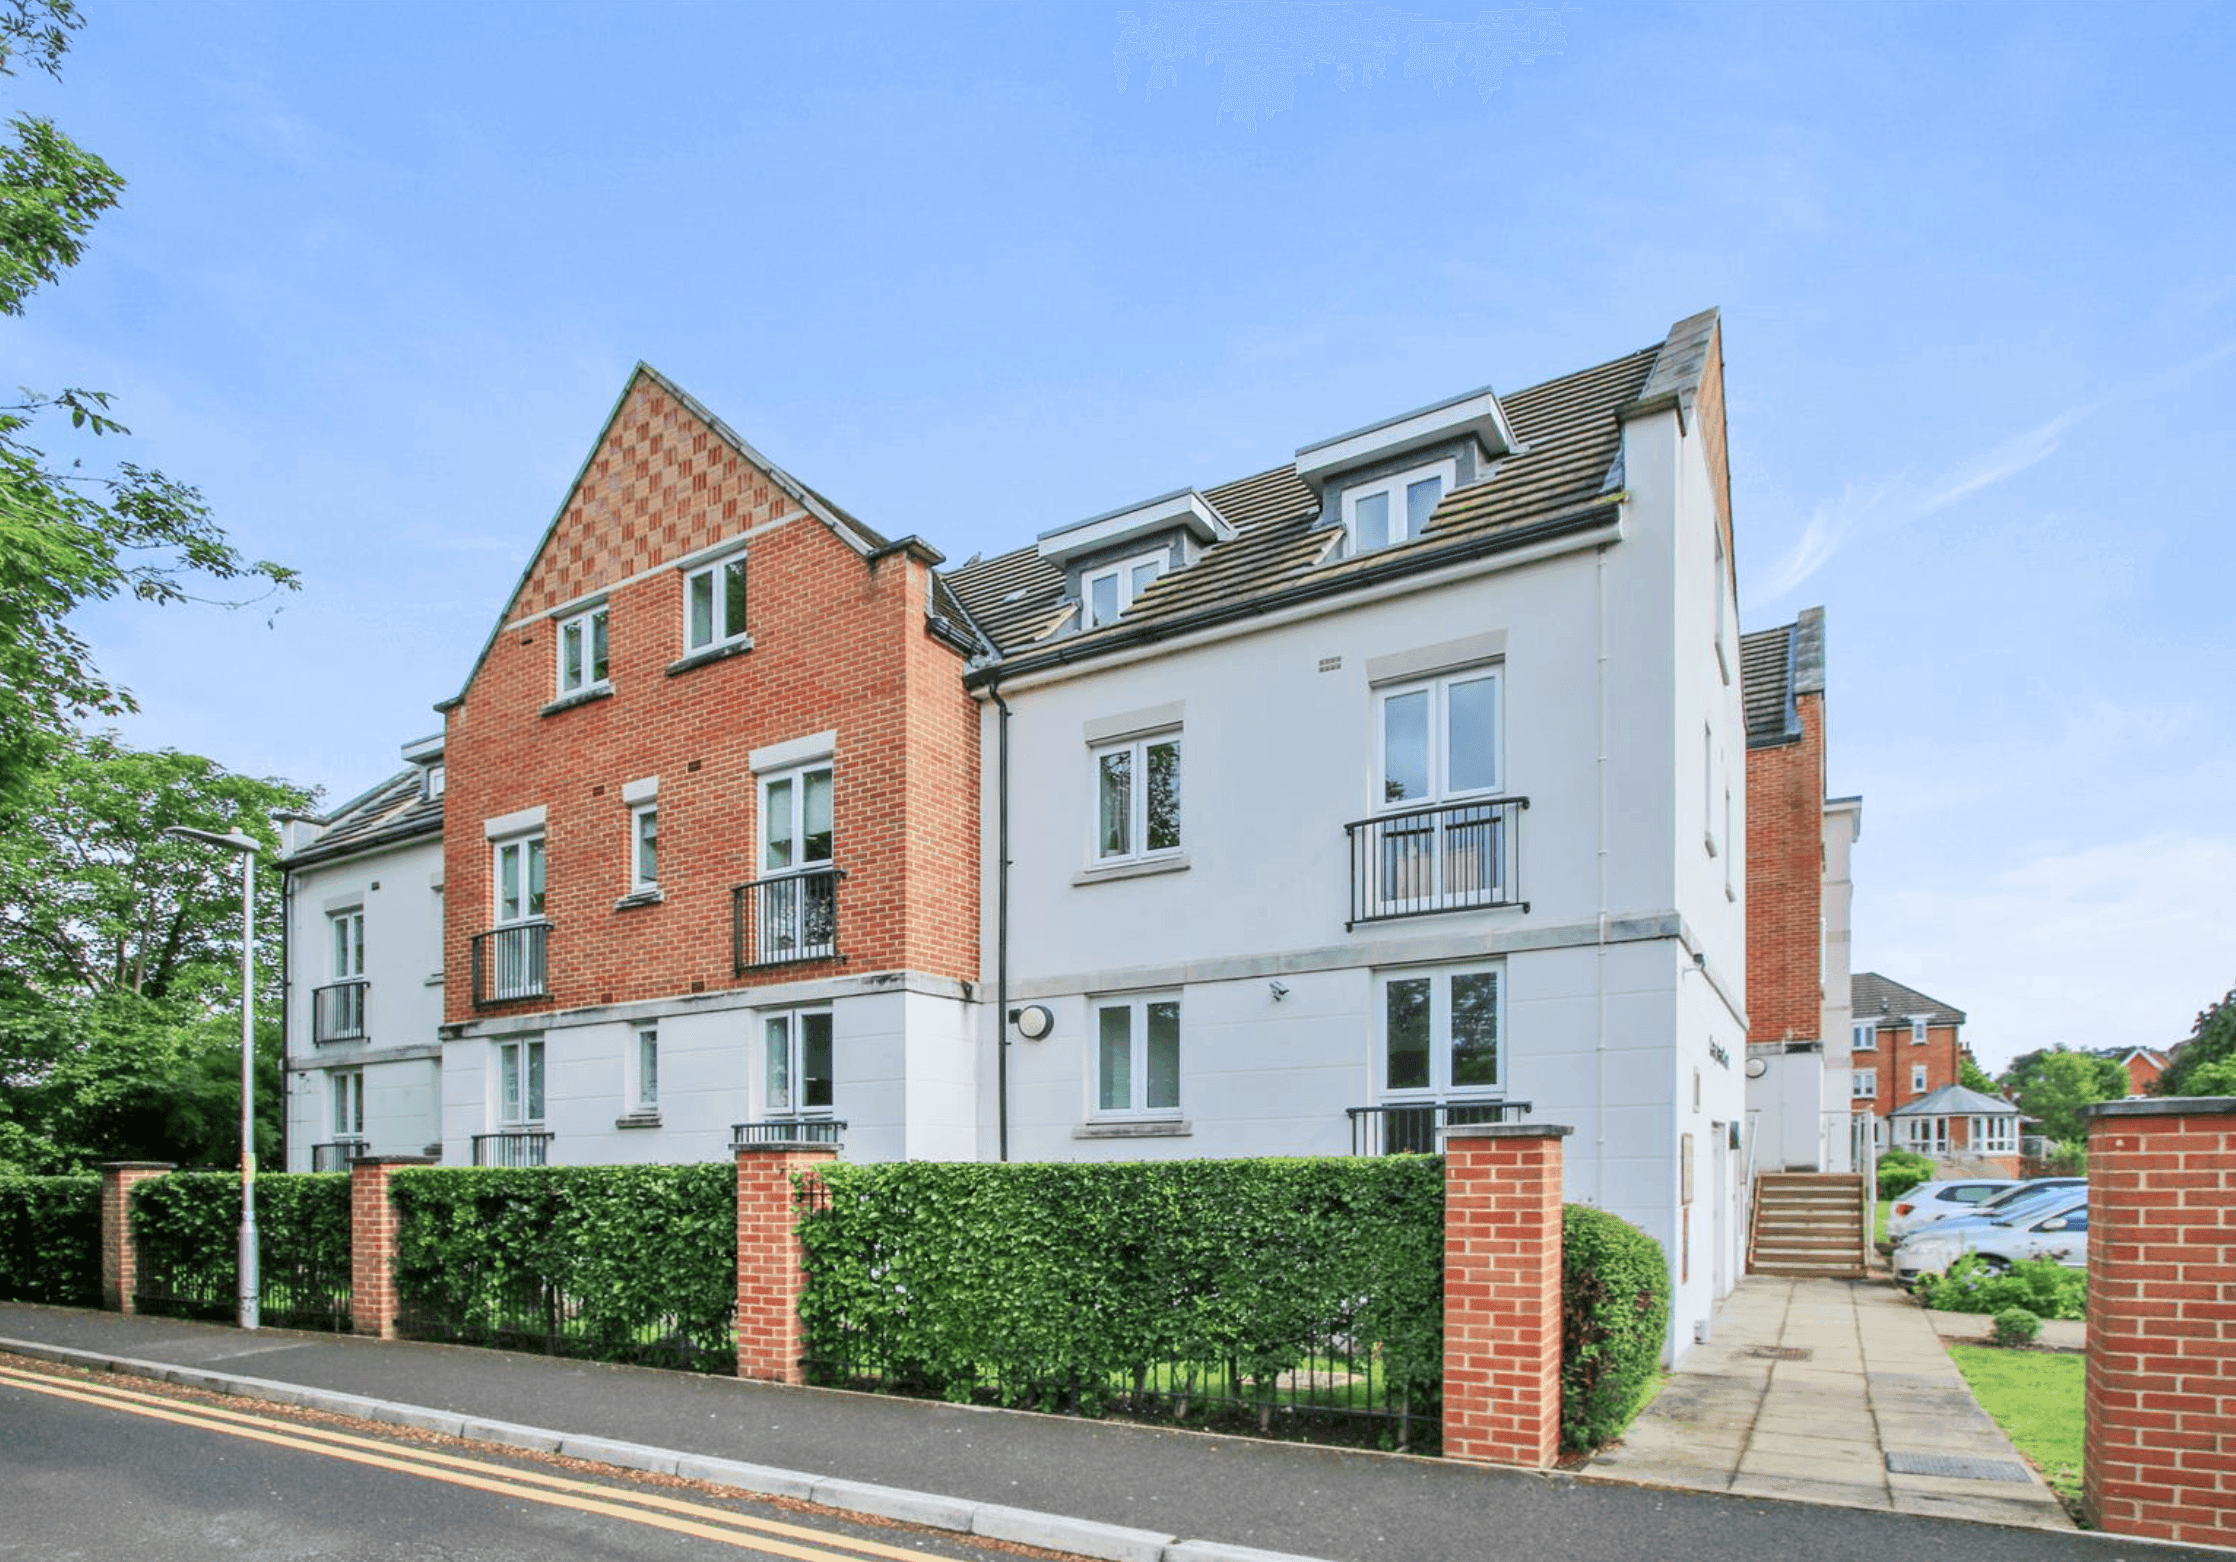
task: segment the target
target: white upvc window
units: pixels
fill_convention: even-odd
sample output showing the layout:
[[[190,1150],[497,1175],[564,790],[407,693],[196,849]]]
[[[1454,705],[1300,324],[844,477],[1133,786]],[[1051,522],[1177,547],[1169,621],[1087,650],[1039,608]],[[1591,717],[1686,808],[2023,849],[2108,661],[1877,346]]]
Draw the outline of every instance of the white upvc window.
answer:
[[[363,978],[365,967],[364,915],[362,909],[354,909],[336,914],[330,918],[333,974],[336,981],[345,981]]]
[[[1500,673],[1495,667],[1487,667],[1380,691],[1379,782],[1376,808],[1398,809],[1467,796],[1495,794],[1501,789]]]
[[[641,1113],[657,1110],[659,1099],[659,1044],[657,1027],[643,1026],[634,1031],[631,1076],[629,1081],[628,1100],[631,1108]]]
[[[833,862],[833,767],[828,763],[762,777],[760,786],[762,827],[762,867],[765,875],[826,868]]]
[[[1971,1116],[1968,1121],[1967,1147],[1980,1154],[2017,1154],[2017,1119],[2011,1116],[1982,1114]]]
[[[498,1068],[497,1116],[500,1127],[513,1127],[542,1123],[545,1110],[545,1043],[538,1037],[499,1042],[497,1049]]]
[[[1375,885],[1373,899],[1386,912],[1500,903],[1513,897],[1511,814],[1492,802],[1503,789],[1501,675],[1495,667],[1484,667],[1379,691],[1374,809],[1384,817],[1373,824],[1369,866]]]
[[[1934,1157],[1946,1156],[1950,1149],[1948,1116],[1933,1117],[1913,1117],[1900,1119],[1901,1148]]]
[[[562,696],[604,684],[608,677],[607,607],[600,605],[562,621],[558,629],[557,690]]]
[[[1488,1094],[1504,1090],[1503,1044],[1504,968],[1495,964],[1443,969],[1394,971],[1378,977],[1382,1090],[1393,1099],[1439,1099],[1453,1095]]]
[[[1855,1069],[1852,1074],[1852,1099],[1875,1099],[1877,1095],[1877,1073],[1875,1069]]]
[[[1928,1020],[1920,1018],[1909,1021],[1910,1040],[1913,1045],[1924,1045],[1928,1039]]]
[[[1182,849],[1181,774],[1181,735],[1175,731],[1093,749],[1097,798],[1094,858],[1099,863],[1113,863],[1172,854]]]
[[[832,1012],[823,1008],[762,1015],[762,1108],[767,1117],[829,1116],[835,1105],[835,1068]]]
[[[1352,487],[1342,495],[1343,518],[1350,554],[1362,554],[1422,537],[1438,503],[1457,483],[1457,462],[1450,458]]]
[[[633,893],[656,889],[659,883],[658,864],[658,810],[656,801],[633,806],[630,813],[630,839],[631,889]]]
[[[1714,536],[1713,562],[1714,578],[1712,585],[1714,601],[1714,648],[1723,684],[1729,685],[1732,675],[1731,661],[1727,647],[1728,629],[1727,580],[1729,575],[1721,523],[1711,525]]]
[[[1927,1089],[1928,1067],[1923,1063],[1911,1064],[1910,1077],[1910,1090],[1912,1095],[1923,1095]]]
[[[335,1140],[363,1140],[365,1128],[364,1071],[360,1068],[329,1071],[329,1082],[332,1130]]]
[[[685,577],[685,652],[707,651],[746,638],[746,556],[740,553],[690,571]]]
[[[1083,577],[1084,627],[1093,628],[1116,621],[1168,566],[1169,554],[1161,550],[1099,569],[1087,571]]]
[[[501,926],[540,920],[545,916],[546,873],[544,836],[536,834],[499,842],[494,845],[495,871],[496,920]]]
[[[1093,1114],[1099,1118],[1152,1118],[1177,1116],[1180,1110],[1181,1002],[1177,995],[1164,994],[1098,999],[1093,1005]]]
[[[447,777],[447,766],[440,761],[426,767],[423,776],[422,796],[426,799],[430,800],[442,797],[446,791]]]
[[[1875,1022],[1858,1022],[1852,1026],[1852,1049],[1859,1051],[1871,1051],[1877,1049],[1877,1027]]]

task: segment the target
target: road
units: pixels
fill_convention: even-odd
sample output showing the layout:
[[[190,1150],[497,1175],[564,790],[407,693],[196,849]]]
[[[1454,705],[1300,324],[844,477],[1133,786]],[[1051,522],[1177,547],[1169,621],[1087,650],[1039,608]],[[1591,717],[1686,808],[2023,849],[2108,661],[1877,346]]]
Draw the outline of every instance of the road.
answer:
[[[0,1558],[62,1562],[143,1558],[196,1562],[200,1559],[404,1558],[467,1562],[668,1562],[722,1557],[747,1562],[917,1562],[929,1556],[1007,1562],[1017,1559],[944,1533],[850,1521],[767,1502],[720,1499],[679,1483],[612,1475],[587,1477],[572,1463],[461,1452],[460,1444],[404,1438],[391,1431],[155,1393],[145,1384],[0,1368]]]

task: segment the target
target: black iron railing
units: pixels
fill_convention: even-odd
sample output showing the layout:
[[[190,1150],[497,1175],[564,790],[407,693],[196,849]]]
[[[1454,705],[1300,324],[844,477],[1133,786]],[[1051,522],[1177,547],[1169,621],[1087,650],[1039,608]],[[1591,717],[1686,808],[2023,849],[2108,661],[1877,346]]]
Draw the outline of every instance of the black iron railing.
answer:
[[[836,888],[844,873],[832,867],[754,881],[733,889],[733,965],[737,973],[764,966],[837,957]]]
[[[802,1118],[739,1123],[733,1125],[733,1149],[755,1145],[805,1143],[834,1145],[840,1142],[847,1123],[843,1120],[824,1118]]]
[[[472,1164],[479,1166],[527,1167],[548,1165],[549,1144],[556,1135],[548,1131],[510,1130],[472,1136]]]
[[[312,1172],[339,1172],[348,1170],[351,1163],[369,1153],[367,1142],[359,1138],[348,1138],[326,1143],[315,1144],[312,1148]]]
[[[1350,928],[1366,922],[1426,914],[1507,906],[1527,907],[1519,889],[1519,813],[1530,805],[1527,797],[1506,797],[1391,812],[1348,824],[1351,871]]]
[[[1498,1100],[1381,1104],[1348,1108],[1354,1155],[1403,1154],[1434,1154],[1440,1151],[1439,1134],[1445,1127],[1519,1121],[1533,1109],[1528,1101]]]
[[[364,979],[354,979],[318,988],[313,990],[313,1041],[318,1044],[365,1038],[367,983]]]
[[[549,924],[541,921],[503,927],[476,935],[472,941],[472,996],[476,1007],[547,995],[546,977]]]

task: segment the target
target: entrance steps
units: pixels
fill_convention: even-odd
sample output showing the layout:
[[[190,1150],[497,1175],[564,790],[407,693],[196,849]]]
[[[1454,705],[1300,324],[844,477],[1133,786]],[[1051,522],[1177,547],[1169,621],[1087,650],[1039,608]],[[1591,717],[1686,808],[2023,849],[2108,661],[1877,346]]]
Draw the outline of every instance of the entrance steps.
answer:
[[[1865,1274],[1866,1217],[1871,1208],[1861,1176],[1853,1174],[1804,1173],[1764,1173],[1757,1180],[1748,1250],[1748,1272],[1790,1278],[1859,1278]]]

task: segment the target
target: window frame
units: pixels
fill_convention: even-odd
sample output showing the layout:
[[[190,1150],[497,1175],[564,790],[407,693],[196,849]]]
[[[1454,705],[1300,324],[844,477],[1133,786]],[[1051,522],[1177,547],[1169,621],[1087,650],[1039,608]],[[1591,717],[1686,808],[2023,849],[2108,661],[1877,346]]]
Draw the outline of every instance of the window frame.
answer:
[[[527,925],[547,920],[548,888],[548,859],[547,838],[543,831],[535,830],[492,841],[492,872],[493,926],[500,928]],[[517,899],[519,908],[513,916],[506,916],[505,857],[510,852],[520,852],[520,889]],[[537,887],[530,867],[539,863],[543,869],[542,884]]]
[[[1910,1065],[1910,1093],[1914,1096],[1922,1095],[1928,1092],[1928,1065],[1922,1061]]]
[[[1909,1021],[1911,1045],[1925,1045],[1929,1038],[1929,1022],[1925,1019],[1914,1018]]]
[[[683,596],[683,644],[686,657],[721,649],[749,640],[750,611],[748,554],[743,548],[690,568],[685,574]],[[694,640],[694,595],[701,580],[709,581],[709,639]],[[724,626],[732,595],[725,587],[733,570],[736,578],[735,604],[738,621],[733,629]]]
[[[1089,861],[1094,868],[1160,860],[1180,855],[1186,848],[1185,780],[1187,771],[1183,728],[1172,727],[1089,746],[1090,789],[1093,799],[1089,822]],[[1175,772],[1171,845],[1150,846],[1151,750],[1170,748]],[[1128,757],[1128,795],[1124,825],[1125,843],[1118,851],[1106,850],[1106,760],[1116,756]]]
[[[1851,1100],[1877,1100],[1878,1071],[1874,1069],[1852,1069]]]
[[[1456,456],[1450,456],[1365,481],[1344,489],[1341,501],[1341,518],[1347,558],[1400,546],[1417,540],[1406,503],[1410,487],[1435,476],[1443,480],[1436,502],[1430,506],[1430,515],[1458,487],[1458,462]],[[1379,495],[1387,496],[1390,532],[1386,540],[1371,548],[1363,548],[1358,540],[1357,513],[1359,501]],[[1429,517],[1423,517],[1423,535]]]
[[[365,979],[365,920],[362,905],[330,913],[328,918],[332,935],[330,946],[334,981],[341,982]]]
[[[1086,1051],[1087,1118],[1096,1122],[1170,1122],[1182,1118],[1187,1047],[1184,996],[1178,988],[1161,990],[1098,995],[1089,1000]],[[1121,1012],[1127,1014],[1127,1103],[1122,1106],[1105,1106],[1103,1015]],[[1171,1102],[1151,1105],[1151,1009],[1167,1006],[1172,1010]]]
[[[1142,594],[1171,568],[1169,549],[1160,549],[1086,570],[1081,575],[1081,616],[1083,629],[1093,629],[1117,622]],[[1107,618],[1102,616],[1095,609],[1095,585],[1104,580],[1112,580],[1115,606]],[[1144,566],[1154,570],[1148,581],[1137,585],[1134,577]]]
[[[754,850],[758,877],[763,879],[829,871],[835,867],[836,824],[835,760],[827,757],[757,775],[758,835]],[[826,778],[830,802],[829,845],[824,856],[809,861],[803,856],[807,846],[807,782],[816,774]],[[773,813],[769,795],[773,788],[790,783],[786,807],[793,861],[779,867],[767,861],[775,843],[769,832]]]
[[[329,1121],[335,1141],[365,1142],[365,1117],[364,1069],[360,1067],[328,1070],[329,1094]]]
[[[1393,813],[1432,808],[1460,800],[1497,798],[1506,795],[1508,778],[1504,755],[1504,662],[1492,661],[1423,678],[1377,686],[1374,690],[1374,813]],[[1451,785],[1451,691],[1457,686],[1486,681],[1492,685],[1490,757],[1493,774],[1488,786],[1463,788]],[[1426,731],[1427,790],[1422,796],[1391,799],[1387,795],[1390,780],[1389,707],[1392,701],[1418,694],[1427,694],[1429,719]]]
[[[1507,1030],[1508,986],[1505,962],[1494,960],[1435,966],[1400,967],[1375,972],[1373,1022],[1375,1041],[1373,1071],[1379,1099],[1402,1104],[1501,1100],[1509,1093],[1511,1073]],[[1494,1083],[1488,1084],[1453,1084],[1452,987],[1454,979],[1484,975],[1495,978],[1492,1018]],[[1421,1086],[1399,1086],[1391,1082],[1390,990],[1394,984],[1427,981],[1429,989],[1428,1034],[1428,1082]]]
[[[2002,1114],[1972,1114],[1968,1121],[1967,1148],[1979,1154],[2016,1154],[2018,1150],[2017,1118]]]
[[[833,1118],[837,1105],[837,1053],[834,1011],[830,1005],[758,1011],[759,1044],[755,1050],[758,1066],[752,1089],[765,1120],[810,1121]],[[823,1045],[827,1050],[827,1101],[812,1104],[804,1099],[811,1077],[808,1067],[808,1021],[823,1021]],[[775,1103],[769,1070],[772,1027],[784,1027],[786,1105]]]
[[[644,894],[660,888],[658,861],[658,799],[650,799],[630,806],[627,846],[630,894]],[[648,877],[644,872],[648,824],[650,828],[649,844],[652,856],[652,872]]]
[[[659,1027],[655,1024],[633,1026],[627,1085],[627,1103],[629,1110],[640,1115],[656,1113],[659,1108]]]
[[[1853,1022],[1851,1038],[1851,1051],[1878,1051],[1877,1034],[1878,1030],[1876,1022],[1872,1021]]]
[[[497,1078],[492,1100],[494,1125],[500,1131],[537,1129],[543,1124],[548,1103],[548,1057],[545,1041],[540,1035],[499,1039],[493,1046]]]
[[[604,688],[610,686],[610,625],[608,604],[601,602],[559,619],[555,636],[555,673],[556,695],[561,698]],[[568,644],[571,633],[580,633],[583,656],[579,676],[570,683],[568,675]]]

